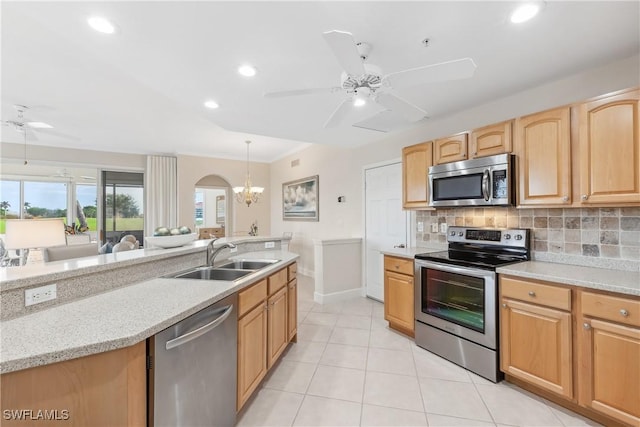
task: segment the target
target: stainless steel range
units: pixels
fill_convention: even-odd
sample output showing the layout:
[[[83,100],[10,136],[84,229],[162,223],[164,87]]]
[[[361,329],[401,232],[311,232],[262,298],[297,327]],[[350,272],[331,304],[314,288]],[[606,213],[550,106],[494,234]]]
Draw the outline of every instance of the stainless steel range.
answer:
[[[494,382],[500,381],[497,323],[497,304],[498,296],[496,268],[503,265],[525,261],[530,258],[530,231],[526,229],[491,229],[451,226],[448,231],[448,251],[415,255],[415,341],[417,345],[468,369]]]

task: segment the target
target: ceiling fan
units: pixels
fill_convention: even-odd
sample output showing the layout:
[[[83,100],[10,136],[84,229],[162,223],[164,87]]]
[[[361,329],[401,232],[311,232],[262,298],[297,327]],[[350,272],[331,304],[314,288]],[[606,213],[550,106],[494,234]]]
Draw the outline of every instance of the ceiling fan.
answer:
[[[53,130],[53,126],[44,122],[24,117],[30,108],[24,105],[16,104],[13,106],[17,114],[17,118],[12,120],[6,120],[2,121],[3,125],[13,128],[18,133],[24,134],[25,139],[34,140],[36,141],[40,139],[36,135],[36,133],[42,133],[73,140],[79,140],[79,138],[71,135],[66,134]]]
[[[48,176],[56,178],[62,178],[71,180],[75,180],[75,175],[68,172],[68,171],[66,168],[59,170],[54,174]],[[78,177],[81,178],[85,180],[95,181],[97,177],[82,175]]]
[[[427,112],[393,93],[393,88],[403,88],[431,83],[469,78],[473,76],[476,66],[471,57],[419,67],[383,75],[379,66],[365,62],[372,47],[366,43],[356,43],[351,33],[334,30],[323,33],[323,37],[344,70],[341,75],[341,87],[313,88],[270,92],[263,94],[267,98],[275,98],[310,94],[344,92],[345,98],[334,111],[324,125],[325,128],[337,127],[357,108],[371,102],[376,104],[378,111],[375,115],[359,123],[354,123],[353,126],[382,131],[387,131],[398,125],[415,122],[427,117]]]

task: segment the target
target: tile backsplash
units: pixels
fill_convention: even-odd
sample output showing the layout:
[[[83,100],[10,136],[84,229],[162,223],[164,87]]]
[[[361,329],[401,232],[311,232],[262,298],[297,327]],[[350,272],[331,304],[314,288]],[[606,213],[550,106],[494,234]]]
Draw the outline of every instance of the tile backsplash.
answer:
[[[435,243],[446,244],[446,237],[444,233],[430,233],[432,223],[449,225],[500,228],[512,227],[532,229],[532,247],[533,259],[544,261],[559,262],[636,271],[640,266],[640,207],[620,208],[516,209],[517,208],[452,208],[416,212],[416,222],[423,222],[424,232],[416,232],[416,246],[424,246]]]

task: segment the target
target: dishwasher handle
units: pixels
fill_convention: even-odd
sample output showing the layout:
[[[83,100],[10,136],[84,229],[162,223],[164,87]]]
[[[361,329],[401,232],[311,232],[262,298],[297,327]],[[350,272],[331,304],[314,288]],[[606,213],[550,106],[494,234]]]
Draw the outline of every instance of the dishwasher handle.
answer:
[[[218,312],[223,311],[223,313],[214,320],[192,331],[177,337],[166,342],[166,351],[176,347],[177,347],[201,336],[214,329],[226,320],[233,310],[233,304],[215,311]]]

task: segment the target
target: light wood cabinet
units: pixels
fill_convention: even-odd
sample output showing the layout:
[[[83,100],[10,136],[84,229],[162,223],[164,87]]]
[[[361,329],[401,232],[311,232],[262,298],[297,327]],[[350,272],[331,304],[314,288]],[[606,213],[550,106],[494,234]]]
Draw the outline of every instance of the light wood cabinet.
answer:
[[[579,132],[579,165],[580,175],[579,192],[580,202],[585,205],[640,203],[640,116],[639,111],[640,89],[598,99],[580,104],[578,108]]]
[[[296,264],[294,263],[274,273],[267,278],[239,292],[238,349],[237,372],[237,410],[239,411],[257,388],[268,372],[285,350],[288,344],[296,335],[296,330],[291,330],[291,324],[296,322],[297,306],[297,284],[295,278]],[[295,297],[290,297],[290,291],[293,286]],[[288,277],[295,277],[291,282]]]
[[[414,302],[414,287],[413,260],[389,256],[384,256],[384,263],[385,268],[384,275],[384,317],[389,323],[390,327],[413,337],[415,333]]]
[[[293,342],[297,342],[297,264],[294,263],[288,267],[288,294],[287,298],[288,302],[288,341]]]
[[[445,138],[437,139],[434,142],[433,151],[434,155],[433,164],[440,164],[464,160],[468,158],[468,133],[462,133]]]
[[[500,282],[501,290],[500,336],[501,342],[500,357],[502,371],[566,398],[573,399],[572,324],[570,289],[563,288],[522,280],[502,277]]]
[[[36,425],[41,426],[146,426],[146,407],[147,401],[146,386],[146,343],[143,341],[130,347],[47,365],[4,374],[1,377],[1,393],[2,425],[7,427]],[[9,420],[4,417],[6,410],[29,410],[33,410],[32,416],[36,416],[38,410],[57,411],[50,415],[59,419],[17,420]]]
[[[402,153],[403,183],[403,208],[408,209],[428,207],[429,200],[428,189],[428,169],[433,163],[433,145],[431,141],[403,148]]]
[[[636,426],[640,425],[640,300],[607,295],[580,290],[579,295],[581,308],[578,321],[578,334],[579,356],[578,374],[580,379],[579,386],[579,400],[580,404],[627,424]]]
[[[508,121],[488,126],[471,131],[469,144],[470,158],[475,158],[512,152],[512,132],[513,120]]]
[[[571,205],[571,138],[570,109],[566,107],[534,114],[516,119],[515,127],[515,150],[518,157],[518,202],[519,206],[534,205]]]

